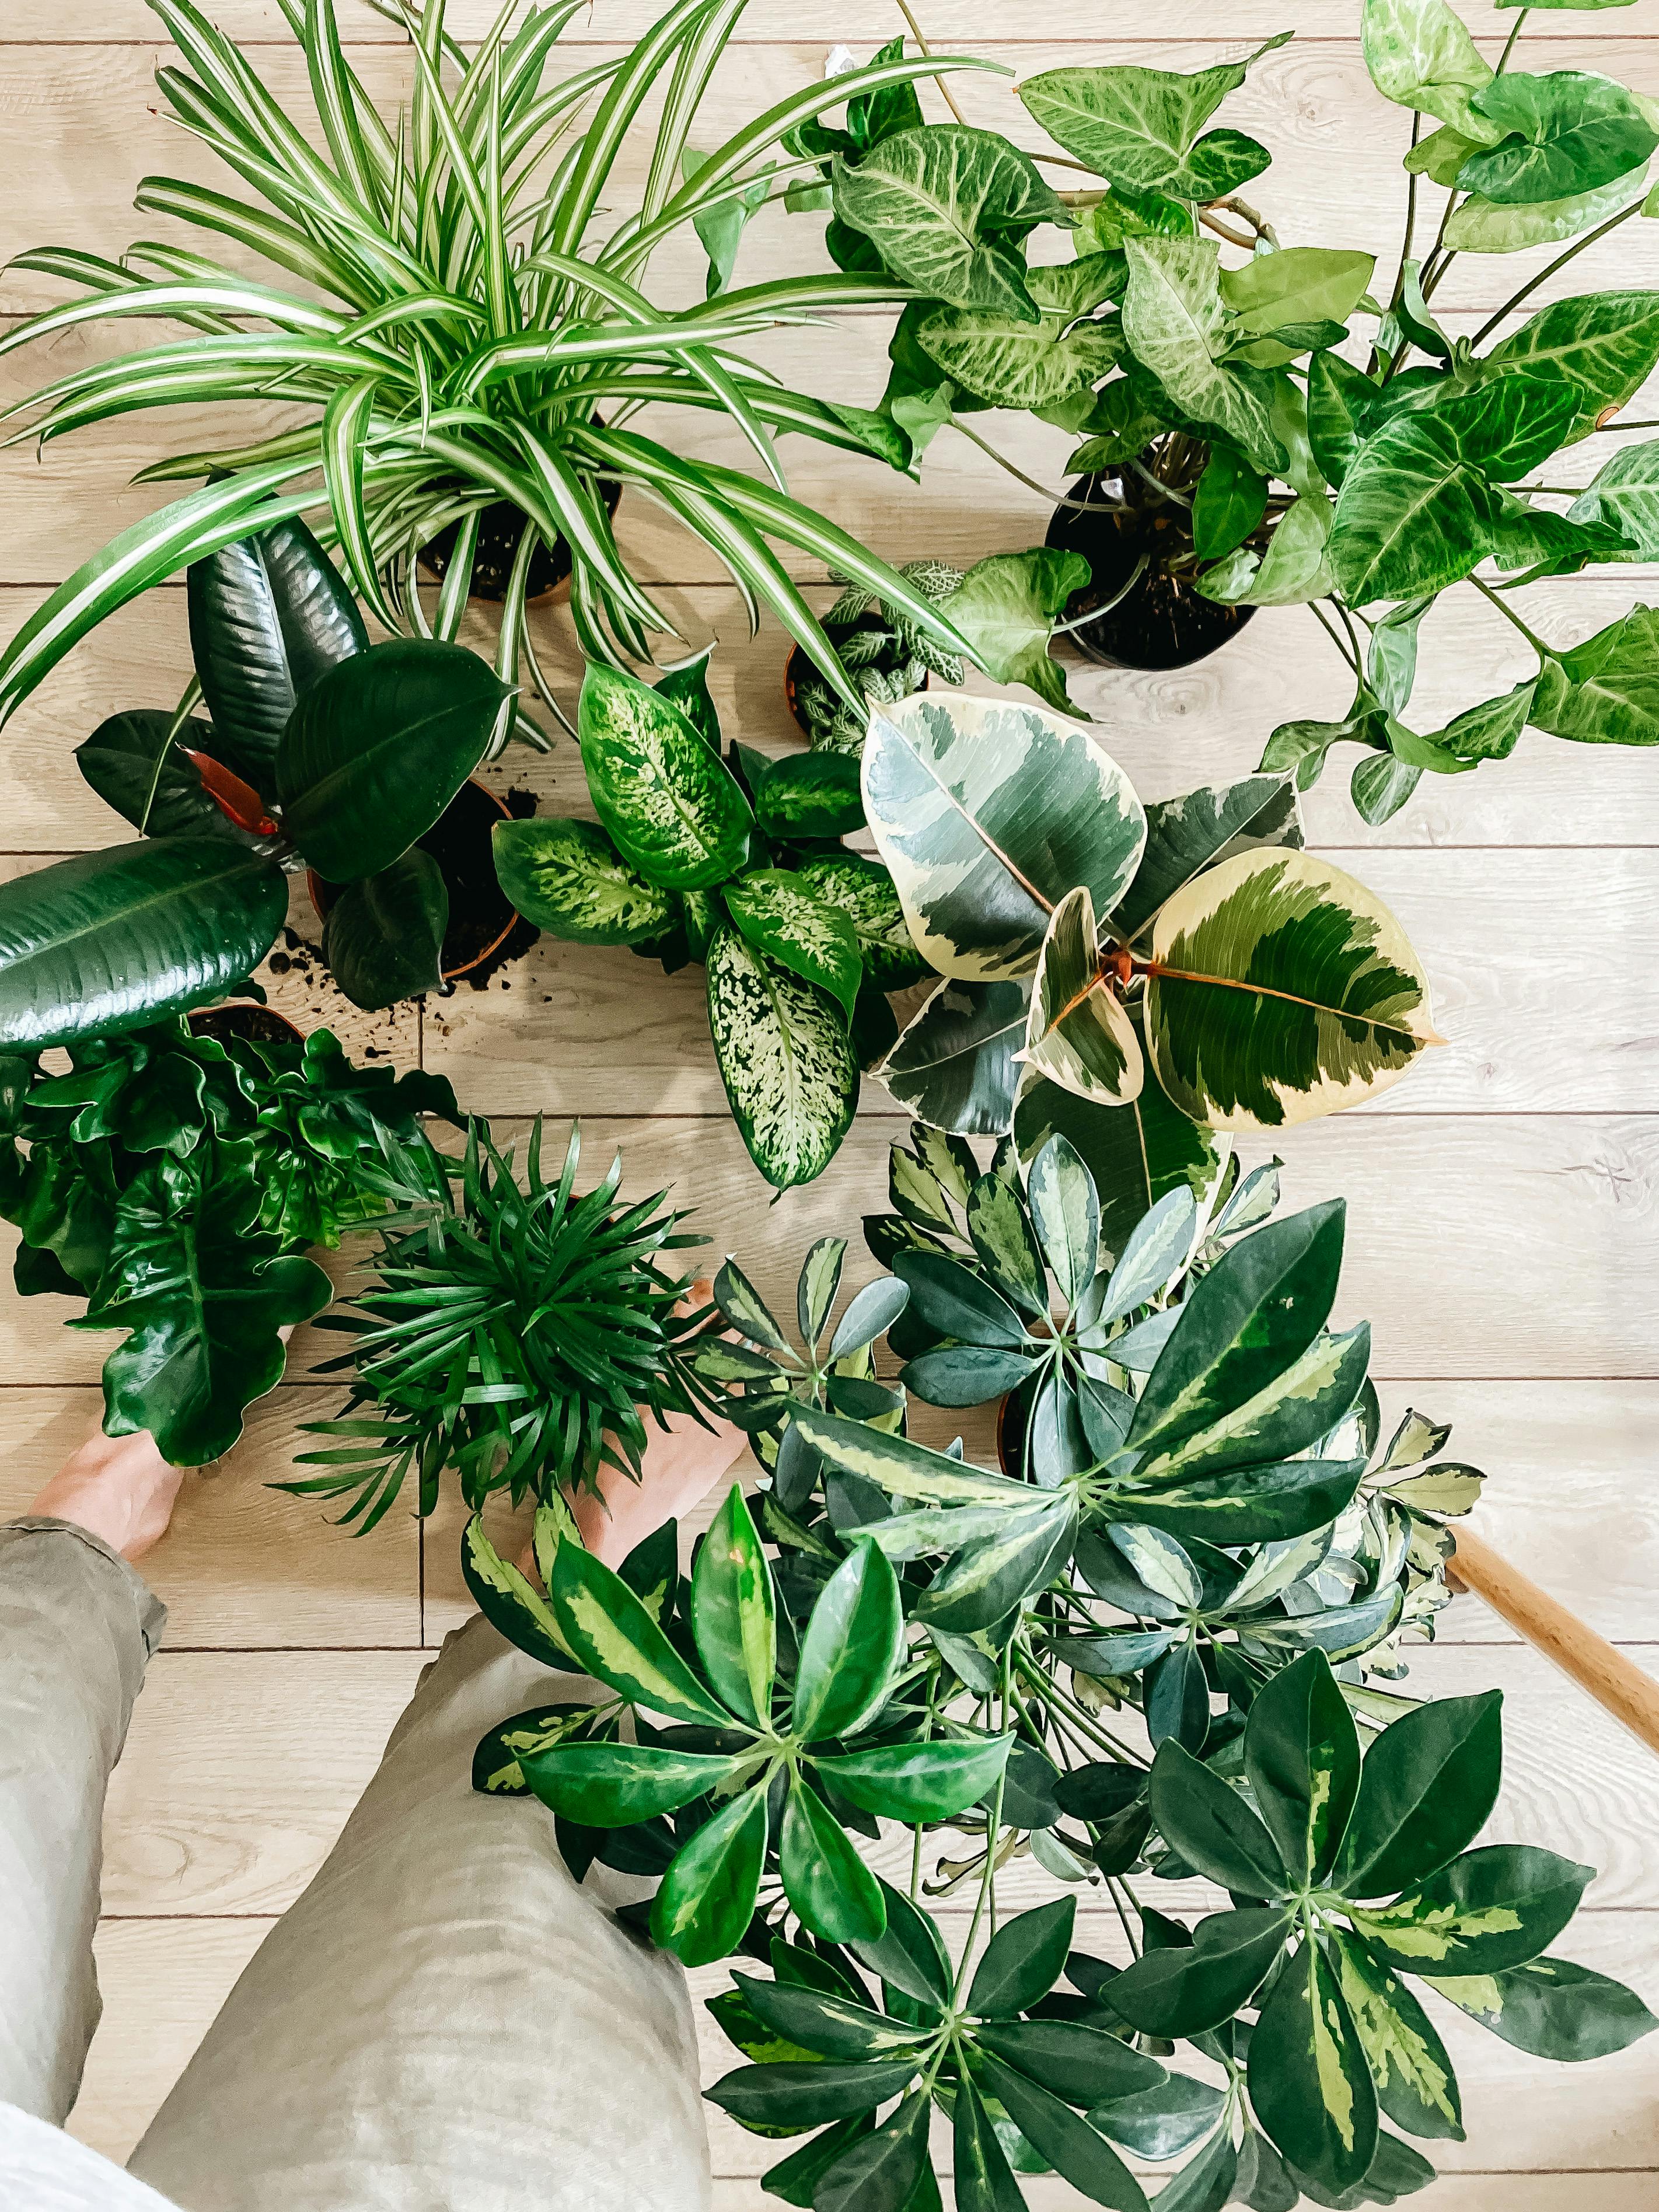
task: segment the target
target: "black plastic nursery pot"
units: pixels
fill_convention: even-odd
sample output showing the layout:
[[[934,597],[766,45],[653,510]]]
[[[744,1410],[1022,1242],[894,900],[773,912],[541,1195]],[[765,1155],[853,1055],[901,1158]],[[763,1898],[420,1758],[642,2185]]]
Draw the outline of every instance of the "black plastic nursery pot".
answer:
[[[792,647],[786,661],[783,678],[783,690],[786,706],[791,716],[803,733],[810,738],[813,733],[798,707],[798,686],[805,676],[812,671],[814,664],[802,647],[798,645]],[[921,690],[927,690],[932,679],[931,672],[924,674]]]
[[[441,976],[448,982],[465,975],[497,953],[520,919],[501,890],[495,869],[492,838],[496,822],[512,817],[510,807],[497,794],[475,779],[466,781],[434,825],[416,842],[437,862],[449,893],[450,912],[441,957]],[[343,887],[307,871],[307,884],[319,915],[325,918]]]
[[[503,499],[482,509],[469,598],[480,604],[499,604],[504,599],[527,517],[514,501]],[[525,603],[529,605],[556,604],[568,591],[572,564],[568,544],[562,536],[550,544],[540,542],[531,557]],[[447,572],[460,532],[459,521],[447,526],[420,550],[421,565],[441,581]],[[614,516],[621,495],[621,483],[607,482],[601,486],[608,513]]]
[[[289,1042],[303,1043],[305,1033],[289,1018],[270,1007],[252,1001],[239,1001],[193,1011],[186,1017],[191,1033],[224,1042],[235,1039],[258,1043]]]
[[[1188,666],[1211,655],[1236,636],[1256,611],[1249,606],[1224,605],[1204,598],[1194,586],[1194,560],[1189,507],[1161,493],[1127,464],[1079,479],[1068,487],[1068,498],[1086,504],[1056,507],[1045,538],[1048,547],[1079,552],[1091,565],[1091,583],[1069,599],[1062,619],[1068,625],[1056,639],[1097,665],[1157,672]],[[1078,621],[1097,607],[1103,611],[1092,619]],[[1150,470],[1154,456],[1139,457]]]

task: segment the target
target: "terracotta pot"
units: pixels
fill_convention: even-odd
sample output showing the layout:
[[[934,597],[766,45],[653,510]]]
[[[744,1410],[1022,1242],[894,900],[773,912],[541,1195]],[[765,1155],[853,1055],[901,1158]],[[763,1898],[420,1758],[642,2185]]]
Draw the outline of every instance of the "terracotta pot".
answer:
[[[516,911],[509,906],[497,887],[507,916],[499,930],[482,946],[468,951],[466,957],[453,964],[444,963],[441,971],[446,982],[456,980],[483,963],[499,950],[520,920]],[[428,838],[436,838],[456,806],[462,804],[467,793],[477,793],[497,818],[512,819],[510,810],[498,794],[474,777],[468,780],[434,829],[416,842],[425,847]],[[312,901],[320,916],[325,919],[341,887],[319,877],[314,870],[307,870],[307,881]],[[490,865],[490,880],[494,883],[493,861]]]
[[[268,1006],[252,1001],[233,1001],[221,1006],[194,1010],[185,1018],[193,1035],[213,1036],[222,1042],[221,1029],[254,1042],[265,1041],[252,1033],[257,1024],[272,1025],[295,1042],[303,1044],[306,1035],[289,1018]]]

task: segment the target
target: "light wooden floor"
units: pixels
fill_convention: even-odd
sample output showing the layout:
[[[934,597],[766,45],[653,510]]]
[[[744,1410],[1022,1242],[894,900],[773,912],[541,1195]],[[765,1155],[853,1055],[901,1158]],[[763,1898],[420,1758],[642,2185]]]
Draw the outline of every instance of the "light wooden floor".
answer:
[[[1345,1193],[1352,1212],[1344,1314],[1374,1321],[1385,1406],[1455,1420],[1456,1449],[1493,1474],[1481,1525],[1522,1565],[1659,1672],[1659,1502],[1653,1486],[1659,1418],[1659,761],[1527,738],[1511,763],[1425,787],[1391,824],[1365,830],[1335,775],[1308,802],[1313,837],[1376,884],[1424,953],[1450,1044],[1372,1110],[1290,1135],[1290,1201]],[[392,1520],[361,1544],[262,1485],[287,1471],[297,1425],[334,1402],[307,1374],[313,1339],[229,1463],[191,1482],[153,1577],[173,1610],[112,1790],[100,1960],[107,2006],[74,2129],[124,2156],[264,1932],[309,1877],[351,1806],[428,1652],[463,1614],[453,1521]],[[823,1182],[771,1207],[726,1119],[695,978],[667,979],[626,957],[544,944],[483,993],[371,1020],[291,976],[273,980],[277,1002],[336,1024],[351,1043],[451,1073],[467,1107],[497,1115],[582,1114],[596,1152],[623,1142],[636,1189],[675,1181],[712,1240],[777,1290],[810,1239],[881,1203],[891,1118],[878,1091]],[[1288,242],[1396,246],[1405,117],[1369,94],[1346,0],[1234,0],[1221,41],[1206,0],[1145,0],[1109,11],[1046,0],[930,0],[926,26],[940,46],[989,33],[1018,70],[1112,58],[1193,69],[1296,21],[1303,35],[1260,64],[1226,116],[1275,148],[1276,167],[1255,193]],[[153,110],[155,24],[139,0],[12,0],[0,14],[0,252],[64,241],[112,253],[155,225],[129,212],[140,174],[210,167]],[[1438,1693],[1502,1684],[1510,1725],[1506,1791],[1492,1832],[1571,1851],[1601,1869],[1567,1951],[1659,1994],[1659,1769],[1467,1600],[1416,1677]],[[1636,2212],[1654,2203],[1659,2163],[1659,2069],[1650,2045],[1578,2071],[1534,2063],[1459,2019],[1447,2028],[1466,2087],[1469,2142],[1443,2148],[1436,2212]],[[1305,615],[1266,612],[1217,660],[1168,679],[1089,674],[1078,690],[1149,798],[1250,767],[1276,721],[1344,709],[1341,669]],[[18,871],[122,834],[73,773],[68,749],[115,707],[171,702],[188,668],[181,592],[156,592],[76,653],[5,733],[0,865]],[[930,453],[921,488],[805,447],[788,454],[793,488],[894,556],[974,556],[1039,539],[1045,506],[946,434]],[[0,457],[0,635],[150,495],[125,486],[153,433],[133,422],[67,447]],[[94,1419],[100,1340],[62,1328],[58,1301],[0,1302],[0,1512],[20,1504]],[[697,637],[715,630],[727,725],[752,743],[786,742],[775,633],[751,647],[707,556],[635,512],[628,538]],[[757,0],[718,82],[734,117],[818,71],[831,38],[867,48],[900,27],[886,0]],[[1605,15],[1534,14],[1531,67],[1602,67],[1659,95],[1659,0]],[[1429,626],[1420,727],[1513,679],[1516,641],[1498,618],[1459,605]],[[768,357],[867,404],[879,392],[887,325],[873,314],[775,340]],[[1555,636],[1587,635],[1626,603],[1626,582],[1583,578],[1538,587],[1528,615]],[[222,0],[216,12],[282,91],[303,81],[273,0]],[[720,2212],[757,2212],[769,2149],[711,2112]],[[1639,225],[1582,258],[1581,286],[1659,283],[1659,226]],[[343,8],[358,67],[395,102],[404,65],[396,33],[350,0]],[[1453,323],[1472,329],[1528,272],[1524,261],[1464,262]],[[601,0],[568,39],[579,65],[649,21],[648,0]],[[569,750],[546,763],[515,757],[506,776],[557,810],[581,804]],[[36,386],[99,341],[70,339],[0,365],[7,399]],[[1037,426],[1008,425],[1007,449],[1051,482],[1065,445]],[[781,266],[802,239],[767,219],[745,248],[744,276]],[[1017,129],[1024,113],[994,82],[963,92],[971,117]],[[44,279],[0,276],[0,322],[54,295]],[[451,22],[476,35],[487,0],[452,0]],[[1495,47],[1512,20],[1468,9]],[[1034,2187],[1042,2212],[1079,2198]]]

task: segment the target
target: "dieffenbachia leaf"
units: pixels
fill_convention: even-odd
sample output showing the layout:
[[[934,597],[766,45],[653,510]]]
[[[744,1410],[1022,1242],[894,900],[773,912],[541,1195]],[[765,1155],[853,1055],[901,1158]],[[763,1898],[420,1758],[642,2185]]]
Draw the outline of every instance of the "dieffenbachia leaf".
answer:
[[[753,816],[740,787],[701,732],[671,698],[621,672],[589,661],[579,705],[579,736],[589,789],[601,821],[623,854],[655,884],[681,890],[717,885],[736,872],[747,854]]]
[[[1038,312],[1025,286],[1021,241],[1038,223],[1065,220],[1065,210],[1030,158],[996,133],[952,125],[918,128],[890,137],[855,163],[836,156],[834,179],[835,207],[838,219],[874,240],[884,264],[922,295],[964,308],[988,307],[1035,323]]]
[[[856,853],[847,851],[810,855],[800,861],[796,872],[818,899],[844,913],[853,927],[867,982],[883,993],[901,990],[918,981],[927,973],[927,965],[913,944],[890,872],[880,864]]]
[[[1077,884],[1087,884],[1098,913],[1109,914],[1131,880],[1145,842],[1145,815],[1126,775],[1079,726],[1038,708],[959,693],[929,690],[873,713],[862,761],[866,811],[919,951],[943,975],[985,981],[1026,975],[1034,969],[1053,907]]]
[[[864,825],[857,761],[848,755],[818,750],[787,755],[768,764],[753,775],[751,785],[757,819],[768,836],[784,841],[841,837]]]
[[[1176,406],[1198,421],[1221,432],[1267,475],[1279,475],[1287,465],[1286,453],[1273,428],[1270,385],[1264,372],[1228,364],[1224,358],[1231,342],[1231,319],[1219,288],[1219,248],[1212,240],[1158,236],[1127,240],[1128,279],[1122,313],[1124,328],[1134,356],[1155,378]]]
[[[1028,987],[1022,982],[974,982],[941,981],[915,1015],[875,1073],[898,1102],[927,1124],[968,1136],[1004,1134],[1011,1125],[1019,1073],[1015,1058],[1025,1038],[1029,1001]]]
[[[803,878],[787,869],[751,870],[725,886],[725,904],[733,921],[752,946],[837,1000],[850,1019],[864,969],[854,924],[840,908],[820,899]]]
[[[826,1168],[850,1126],[857,1106],[860,1072],[841,1010],[827,994],[754,946],[734,927],[718,928],[707,952],[707,983],[710,1024],[717,1060],[732,1112],[750,1154],[769,1182],[782,1189],[812,1180]]]
[[[605,829],[586,820],[539,817],[497,823],[492,837],[495,864],[501,889],[516,910],[536,927],[569,941],[611,946],[645,943],[662,935],[673,923],[675,895],[659,887],[622,856]]]
[[[1140,1043],[1124,1006],[1107,975],[1089,889],[1081,884],[1061,898],[1053,911],[1034,980],[1024,1049],[1015,1057],[1051,1081],[1099,1106],[1123,1105],[1139,1093],[1145,1078]]]
[[[1304,852],[1242,854],[1200,875],[1168,901],[1158,915],[1152,943],[1146,1019],[1148,1054],[1158,1079],[1178,1108],[1210,1128],[1275,1127],[1348,1107],[1389,1087],[1437,1037],[1429,1023],[1429,985],[1404,933],[1388,908],[1356,879]]]

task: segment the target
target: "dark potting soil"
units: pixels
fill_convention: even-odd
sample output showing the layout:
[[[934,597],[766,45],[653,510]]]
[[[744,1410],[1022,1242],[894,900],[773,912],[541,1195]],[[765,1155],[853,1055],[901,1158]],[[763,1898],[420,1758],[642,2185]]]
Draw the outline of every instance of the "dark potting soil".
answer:
[[[470,590],[471,599],[494,604],[504,599],[526,520],[522,509],[511,501],[501,500],[483,509]],[[540,542],[532,556],[526,585],[526,598],[533,600],[557,589],[571,574],[570,548],[562,536],[551,544]],[[459,521],[447,526],[421,550],[420,562],[441,580],[447,572],[459,534]],[[606,507],[613,515],[622,490],[618,483],[603,484]]]
[[[1169,566],[1191,558],[1190,510],[1173,501],[1160,501],[1141,478],[1127,470],[1084,477],[1067,488],[1070,499],[1112,503],[1114,512],[1059,507],[1050,522],[1045,542],[1051,547],[1079,552],[1091,564],[1091,583],[1069,599],[1063,618],[1068,623],[1104,602],[1118,601],[1097,619],[1066,631],[1055,641],[1097,664],[1151,671],[1174,670],[1201,660],[1233,638],[1256,611],[1250,606],[1225,606],[1204,598],[1194,586],[1191,570],[1171,575]],[[1142,555],[1147,556],[1147,568],[1132,586],[1130,580]]]
[[[194,1035],[209,1036],[222,1042],[234,1038],[255,1042],[291,1042],[300,1034],[294,1024],[269,1008],[250,1003],[240,1003],[197,1010],[189,1016],[189,1024]]]

